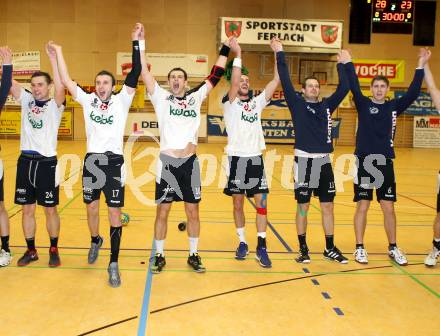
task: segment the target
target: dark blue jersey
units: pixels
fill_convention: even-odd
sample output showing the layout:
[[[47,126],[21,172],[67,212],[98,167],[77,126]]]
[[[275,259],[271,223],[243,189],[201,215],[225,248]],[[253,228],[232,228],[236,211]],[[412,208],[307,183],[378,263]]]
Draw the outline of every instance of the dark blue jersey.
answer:
[[[332,122],[331,115],[347,94],[349,89],[349,84],[343,64],[337,64],[337,68],[339,77],[339,83],[335,92],[329,97],[315,103],[307,102],[300,93],[295,91],[290,79],[288,68],[285,59],[284,51],[276,53],[278,71],[285,96],[292,118],[294,124],[295,140],[295,148],[310,153],[329,153],[333,152],[333,148],[331,135],[332,127]]]
[[[416,100],[419,95],[424,75],[424,69],[416,69],[414,77],[405,95],[397,99],[393,99],[380,104],[374,102],[369,98],[362,94],[353,63],[349,62],[346,67],[348,78],[358,114],[358,128],[356,136],[356,148],[355,153],[357,156],[364,157],[371,154],[381,154],[388,158],[395,158],[394,147],[394,139],[397,121],[397,117],[401,114]]]
[[[3,107],[5,103],[10,89],[12,84],[12,65],[3,65],[2,68],[2,74],[0,90],[0,112]]]

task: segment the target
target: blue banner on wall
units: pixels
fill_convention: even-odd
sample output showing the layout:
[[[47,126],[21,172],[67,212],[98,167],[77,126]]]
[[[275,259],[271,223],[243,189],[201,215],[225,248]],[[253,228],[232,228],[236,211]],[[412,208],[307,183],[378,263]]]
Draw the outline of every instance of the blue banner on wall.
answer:
[[[293,124],[292,120],[288,119],[262,119],[261,121],[264,135],[266,139],[295,139]],[[208,135],[213,136],[227,136],[225,123],[223,116],[212,115],[208,115]],[[332,127],[332,138],[339,138],[339,131],[341,120],[341,118],[333,118]]]
[[[429,93],[421,92],[419,96],[413,103],[404,113],[410,115],[438,115],[439,113],[435,108],[433,102]],[[395,98],[399,98],[406,94],[406,91],[395,91]]]

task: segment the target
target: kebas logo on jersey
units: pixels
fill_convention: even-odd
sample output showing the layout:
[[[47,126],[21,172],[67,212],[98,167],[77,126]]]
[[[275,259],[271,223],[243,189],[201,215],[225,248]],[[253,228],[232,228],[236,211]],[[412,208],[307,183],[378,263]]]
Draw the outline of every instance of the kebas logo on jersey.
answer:
[[[103,113],[107,114],[109,107],[114,103],[112,102],[103,102],[98,99],[99,98],[94,98],[90,105],[95,109],[99,110],[97,111],[92,110],[89,115],[90,119],[96,123],[103,125],[108,124],[108,125],[112,125],[114,120],[113,121],[114,117],[113,115],[109,116],[105,116]]]
[[[237,104],[239,106],[244,110],[241,114],[241,120],[246,121],[250,123],[252,123],[258,120],[258,113],[254,113],[250,115],[256,108],[257,104],[255,100],[250,100],[252,101],[238,101]]]
[[[36,129],[41,129],[43,126],[43,119],[37,120],[32,116],[31,112],[28,112],[27,116],[28,120],[33,128]]]
[[[183,109],[184,108],[178,109],[180,108],[173,108],[171,105],[170,107],[170,115],[177,116],[189,117],[196,118],[197,116],[197,114],[195,110]]]
[[[91,111],[90,116],[89,114],[90,119],[96,123],[104,125],[107,124],[112,125],[113,123],[113,116],[109,116],[107,117],[101,114],[102,115],[95,115],[94,112],[95,111]]]
[[[179,116],[196,118],[197,116],[197,112],[193,109],[189,109],[188,107],[195,105],[195,101],[194,97],[190,97],[188,101],[186,99],[180,100],[176,99],[172,94],[165,99],[178,106],[173,108],[171,105],[169,108],[170,115],[175,116]]]
[[[43,121],[41,118],[43,113],[44,114],[47,110],[47,104],[45,104],[41,107],[37,106],[34,100],[33,100],[29,102],[28,107],[30,111],[27,114],[27,118],[31,125],[34,129],[41,129],[43,126]]]
[[[258,114],[256,113],[253,115],[246,115],[245,112],[242,111],[241,118],[241,120],[251,123],[253,123],[258,120]]]

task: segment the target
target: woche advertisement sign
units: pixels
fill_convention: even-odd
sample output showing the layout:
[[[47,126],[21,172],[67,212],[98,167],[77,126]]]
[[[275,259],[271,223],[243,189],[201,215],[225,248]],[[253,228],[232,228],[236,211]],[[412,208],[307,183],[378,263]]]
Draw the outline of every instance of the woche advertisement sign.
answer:
[[[372,59],[353,59],[353,63],[355,67],[356,73],[361,83],[370,83],[373,78],[378,75],[385,76],[392,83],[404,82],[405,76],[405,61],[403,60]]]
[[[241,45],[263,45],[267,46],[273,37],[277,37],[282,41],[284,46],[291,47],[316,48],[318,53],[322,48],[328,52],[332,52],[336,53],[341,47],[342,43],[342,32],[343,26],[342,22],[336,21],[310,20],[299,20],[256,18],[242,18],[222,17],[219,19],[220,29],[220,43],[232,36],[236,36]]]

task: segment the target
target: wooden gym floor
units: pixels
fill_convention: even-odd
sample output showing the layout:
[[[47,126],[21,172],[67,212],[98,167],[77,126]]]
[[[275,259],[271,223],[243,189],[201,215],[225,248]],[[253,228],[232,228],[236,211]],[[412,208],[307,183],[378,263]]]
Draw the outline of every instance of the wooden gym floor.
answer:
[[[339,190],[335,202],[335,242],[350,260],[346,266],[323,260],[324,241],[318,200],[313,199],[309,215],[308,241],[313,262],[307,266],[295,263],[293,259],[298,248],[294,223],[296,208],[292,190],[292,147],[284,145],[268,145],[268,156],[280,155],[280,159],[274,163],[268,202],[269,216],[268,247],[273,264],[272,269],[263,269],[254,260],[256,243],[255,212],[250,201],[246,201],[247,237],[252,252],[246,261],[235,261],[234,252],[238,243],[233,223],[231,200],[222,194],[224,171],[222,166],[223,144],[200,144],[198,152],[203,164],[202,175],[204,182],[200,212],[202,228],[199,250],[207,270],[205,274],[195,274],[186,265],[188,242],[186,234],[177,230],[177,224],[185,219],[182,203],[174,204],[169,220],[168,236],[165,244],[167,265],[160,275],[147,272],[152,246],[155,207],[151,205],[154,193],[154,160],[158,150],[155,143],[137,142],[128,151],[131,155],[132,168],[126,189],[124,212],[130,215],[130,221],[123,231],[120,258],[122,286],[116,290],[107,285],[107,269],[109,250],[109,228],[103,196],[101,202],[101,233],[106,240],[96,265],[87,265],[87,254],[90,240],[81,190],[81,162],[86,149],[83,141],[59,141],[58,157],[61,163],[63,154],[74,154],[65,171],[61,168],[60,211],[61,221],[60,250],[63,266],[52,270],[47,266],[49,241],[41,208],[37,210],[37,232],[36,239],[40,260],[24,268],[16,268],[16,261],[24,251],[24,242],[21,226],[21,207],[13,205],[13,198],[19,141],[2,139],[2,157],[5,169],[5,204],[10,218],[13,261],[10,266],[0,269],[2,335],[277,335],[437,335],[440,328],[440,266],[428,270],[422,262],[431,247],[433,221],[435,214],[436,181],[439,168],[440,149],[397,149],[396,168],[398,200],[396,207],[398,223],[398,245],[406,252],[409,262],[408,267],[400,267],[388,260],[386,239],[380,208],[375,200],[370,208],[365,242],[370,261],[368,265],[360,265],[354,262],[352,254],[354,247],[352,182],[349,178],[349,165],[342,162],[354,151],[352,147],[337,147],[334,156],[335,173]]]

